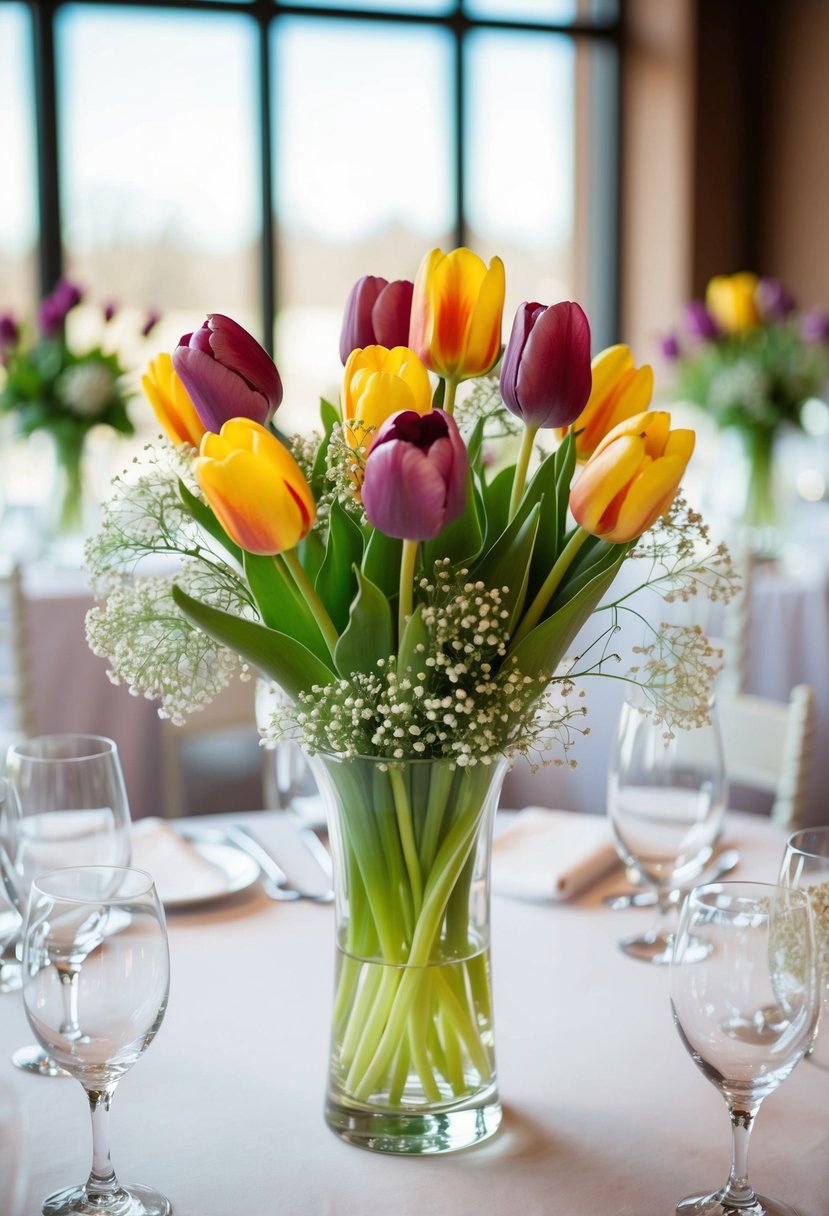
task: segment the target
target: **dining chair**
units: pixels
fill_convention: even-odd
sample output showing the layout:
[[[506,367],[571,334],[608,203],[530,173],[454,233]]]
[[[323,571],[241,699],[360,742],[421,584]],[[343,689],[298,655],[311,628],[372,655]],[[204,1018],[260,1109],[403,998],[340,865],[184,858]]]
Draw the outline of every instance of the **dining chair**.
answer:
[[[26,624],[26,613],[20,566],[15,563],[0,569],[0,768],[7,744],[35,733],[33,690],[29,642]]]
[[[814,689],[806,683],[793,687],[787,702],[778,702],[769,698],[741,693],[720,696],[718,706],[727,774],[731,785],[772,795],[771,818],[781,827],[790,832],[802,826],[812,741],[815,706]]]

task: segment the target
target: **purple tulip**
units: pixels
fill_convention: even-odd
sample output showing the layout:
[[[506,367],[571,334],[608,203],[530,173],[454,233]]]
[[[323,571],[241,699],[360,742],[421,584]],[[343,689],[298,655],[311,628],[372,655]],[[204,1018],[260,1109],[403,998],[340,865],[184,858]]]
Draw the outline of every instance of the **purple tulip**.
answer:
[[[663,335],[660,340],[660,345],[662,354],[665,359],[672,362],[680,358],[681,350],[678,338],[675,332],[671,331]]]
[[[414,284],[407,280],[388,281],[378,276],[364,276],[354,284],[347,300],[340,339],[340,357],[344,365],[353,350],[376,344],[392,349],[397,346],[407,346]]]
[[[712,341],[720,335],[720,329],[714,317],[703,302],[699,300],[692,300],[685,306],[685,326],[688,332],[693,338],[703,341]]]
[[[415,541],[433,539],[462,513],[466,500],[469,467],[467,450],[453,418],[439,408],[422,416],[412,410],[399,412],[388,419],[377,433],[366,461],[362,491],[363,504],[370,523],[389,536]]]
[[[215,313],[208,315],[206,322],[197,330],[182,337],[172,356],[174,368],[182,381],[204,426],[210,431],[218,433],[225,422],[234,417],[245,417],[264,425],[269,422],[282,400],[282,386],[278,371],[269,355],[249,333],[228,317]]]
[[[40,305],[38,312],[38,328],[45,337],[55,338],[62,332],[67,314],[82,301],[82,292],[80,288],[69,280],[61,280],[50,295],[44,298]]]
[[[7,348],[17,344],[20,335],[18,323],[11,312],[0,314],[0,348]]]
[[[148,311],[140,335],[146,339],[161,319],[161,315],[155,308]]]
[[[500,376],[501,395],[508,408],[530,427],[564,427],[575,421],[588,401],[592,384],[589,322],[580,305],[570,302],[562,302],[548,307],[535,303],[523,303],[517,311],[503,359]]]
[[[758,284],[755,297],[759,312],[763,321],[777,321],[784,320],[794,312],[795,308],[794,297],[777,278],[762,278]]]
[[[816,343],[829,343],[829,313],[816,309],[805,314],[802,318],[800,326],[801,335],[806,341]]]

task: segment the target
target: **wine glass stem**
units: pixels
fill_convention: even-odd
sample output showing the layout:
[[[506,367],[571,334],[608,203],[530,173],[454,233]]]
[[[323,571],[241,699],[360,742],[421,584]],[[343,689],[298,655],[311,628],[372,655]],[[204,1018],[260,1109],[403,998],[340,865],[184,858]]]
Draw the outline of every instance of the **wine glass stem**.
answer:
[[[63,964],[55,964],[60,979],[64,1018],[59,1030],[61,1035],[70,1040],[80,1038],[80,1028],[78,1020],[78,989],[79,969]]]
[[[109,1113],[115,1085],[102,1089],[86,1089],[90,1107],[92,1126],[93,1152],[92,1168],[86,1187],[89,1197],[94,1200],[105,1199],[116,1194],[120,1188],[111,1163],[109,1133]]]
[[[666,888],[657,890],[657,906],[656,919],[652,931],[654,936],[671,936],[670,915],[673,905],[670,898],[670,890]]]
[[[750,1108],[729,1106],[732,1129],[732,1161],[729,1179],[722,1197],[729,1202],[738,1205],[746,1205],[754,1202],[755,1196],[748,1179],[748,1158],[750,1138],[754,1120],[759,1104]]]

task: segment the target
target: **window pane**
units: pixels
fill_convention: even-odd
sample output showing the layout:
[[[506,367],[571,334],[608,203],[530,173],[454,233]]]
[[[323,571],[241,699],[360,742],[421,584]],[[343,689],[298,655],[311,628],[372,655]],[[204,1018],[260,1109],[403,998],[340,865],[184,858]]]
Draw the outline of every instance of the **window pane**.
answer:
[[[2,151],[2,185],[0,195],[0,312],[10,309],[18,314],[30,314],[36,299],[36,264],[37,216],[35,162],[34,95],[31,58],[31,35],[29,17],[23,4],[12,3],[0,5],[0,147]]]
[[[413,279],[423,254],[438,244],[446,249],[453,223],[450,131],[451,41],[443,31],[365,23],[284,20],[275,33],[275,125],[280,303],[277,331],[278,362],[285,384],[285,403],[279,413],[287,429],[307,427],[319,393],[336,392],[339,380],[338,339],[343,306],[352,284],[363,274]]]
[[[618,19],[618,0],[465,0],[464,9],[467,15],[473,18],[516,21],[547,22],[554,24],[571,24],[578,21],[599,25],[610,25]]]
[[[297,2],[310,9],[317,8],[362,10],[374,12],[409,13],[429,15],[444,14],[454,7],[454,0],[297,0]]]

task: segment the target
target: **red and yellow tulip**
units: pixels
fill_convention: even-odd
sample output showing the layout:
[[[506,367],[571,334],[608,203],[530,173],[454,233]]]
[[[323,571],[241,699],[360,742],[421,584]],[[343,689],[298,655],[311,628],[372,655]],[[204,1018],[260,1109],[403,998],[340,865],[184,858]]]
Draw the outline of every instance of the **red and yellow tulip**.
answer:
[[[628,345],[618,344],[599,352],[591,362],[592,387],[585,407],[569,428],[565,428],[559,433],[563,436],[569,429],[577,432],[575,443],[577,459],[587,460],[608,433],[622,421],[648,409],[653,392],[654,379],[652,366],[646,364],[639,368],[635,367],[632,353]]]
[[[757,293],[760,282],[757,275],[749,272],[742,272],[729,276],[715,276],[709,281],[706,291],[706,307],[724,332],[735,334],[758,325],[761,319]]]
[[[194,462],[195,474],[212,510],[230,537],[245,551],[261,555],[274,555],[294,548],[307,534],[314,521],[316,509],[312,492],[295,459],[270,431],[249,418],[234,418],[225,423],[219,433],[207,432],[201,441],[200,454]]]
[[[166,435],[176,444],[189,444],[197,449],[206,430],[193,404],[173,366],[171,356],[167,353],[162,353],[151,360],[141,381],[144,392],[152,407],[154,412]]]
[[[374,435],[391,415],[403,411],[412,411],[421,416],[431,410],[432,391],[428,373],[418,356],[409,348],[400,346],[390,349],[377,344],[352,351],[346,362],[343,379],[342,412],[348,441],[354,446],[362,445],[368,436]]]
[[[670,414],[665,411],[647,411],[621,422],[601,441],[579,476],[570,494],[570,509],[575,519],[584,531],[614,543],[624,543],[638,538],[670,507],[694,448],[695,436],[692,430],[670,430]]]
[[[493,367],[500,355],[502,321],[505,292],[505,275],[502,260],[494,256],[489,266],[476,254],[463,247],[446,254],[436,248],[423,259],[416,277],[413,296],[409,344],[429,369],[453,383],[484,374]]]

